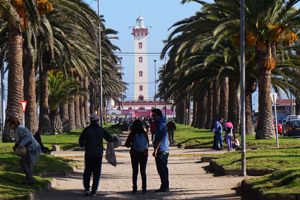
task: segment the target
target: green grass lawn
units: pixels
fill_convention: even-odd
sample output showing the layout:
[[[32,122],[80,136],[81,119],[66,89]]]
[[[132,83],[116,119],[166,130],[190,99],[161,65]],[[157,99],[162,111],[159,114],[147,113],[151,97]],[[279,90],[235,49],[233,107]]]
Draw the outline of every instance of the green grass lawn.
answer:
[[[52,178],[45,178],[34,176],[35,180],[35,185],[29,186],[25,185],[21,183],[25,178],[25,176],[19,162],[20,157],[13,154],[12,148],[14,145],[14,143],[3,143],[1,140],[0,145],[0,199],[16,198],[21,197],[30,193],[35,190],[45,187],[48,182],[52,180]],[[50,172],[66,172],[71,170],[76,163],[75,161],[55,157],[51,155],[42,154],[39,159],[37,163],[33,168],[33,173]],[[53,144],[58,144],[62,150],[72,150],[76,147],[80,147],[79,146],[78,140],[82,130],[76,130],[58,135],[43,135],[42,140],[43,144],[51,150]],[[121,131],[116,129],[109,129],[106,127],[112,124],[107,124],[103,127],[112,135],[117,135],[121,133]],[[104,140],[104,141],[106,145],[106,141]]]
[[[246,149],[246,169],[275,169],[279,170],[271,174],[256,178],[248,179],[245,181],[254,185],[254,188],[258,189],[268,196],[279,194],[283,194],[300,195],[300,140],[284,136],[279,136],[279,150],[277,147],[276,139],[256,140],[254,135],[246,135],[246,147],[258,147],[261,149],[250,150],[252,149]],[[184,148],[212,148],[213,144],[213,135],[210,130],[198,129],[188,126],[176,124],[177,128],[175,132],[175,139],[176,143],[180,143]],[[241,169],[241,151],[236,151],[232,152],[227,152],[224,154],[206,155],[210,157],[212,156],[220,158],[215,161],[224,168],[233,169]],[[241,136],[237,135],[238,140],[241,142]],[[227,144],[223,143],[226,150]]]

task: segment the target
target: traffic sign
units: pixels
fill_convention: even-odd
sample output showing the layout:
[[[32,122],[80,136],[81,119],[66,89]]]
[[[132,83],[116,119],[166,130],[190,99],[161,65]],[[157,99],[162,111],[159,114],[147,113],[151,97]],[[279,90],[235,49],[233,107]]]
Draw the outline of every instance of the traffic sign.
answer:
[[[21,102],[23,113],[25,113],[27,102],[28,101],[21,101]]]

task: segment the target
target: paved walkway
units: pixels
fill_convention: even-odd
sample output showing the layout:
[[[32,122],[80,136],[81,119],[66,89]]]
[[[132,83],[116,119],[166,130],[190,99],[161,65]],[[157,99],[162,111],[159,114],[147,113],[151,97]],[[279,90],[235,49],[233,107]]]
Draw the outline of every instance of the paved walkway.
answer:
[[[118,165],[114,167],[109,164],[103,159],[102,173],[99,187],[96,199],[105,199],[109,200],[122,199],[192,199],[190,200],[202,199],[206,200],[209,199],[213,200],[217,199],[228,200],[236,199],[251,200],[248,194],[242,189],[238,187],[239,182],[245,178],[236,176],[223,176],[214,173],[209,166],[209,163],[200,163],[201,155],[207,154],[224,153],[219,151],[217,152],[210,149],[180,149],[174,146],[170,147],[170,154],[168,166],[169,168],[170,193],[156,193],[153,191],[158,189],[160,185],[160,180],[156,170],[155,161],[153,157],[149,155],[147,167],[147,194],[141,194],[141,179],[139,174],[138,183],[138,194],[131,194],[132,186],[132,172],[129,151],[124,145],[128,132],[124,132],[121,136],[122,141],[122,146],[116,149],[117,161]],[[83,166],[67,177],[56,177],[56,183],[52,189],[38,195],[38,199],[49,200],[53,200],[62,199],[66,200],[87,199],[93,197],[86,197],[82,196],[83,189],[82,180]],[[62,157],[71,158],[78,160],[83,160],[84,152],[67,151],[60,151],[58,152],[53,152],[53,155]],[[150,148],[149,154],[152,154],[152,148]]]

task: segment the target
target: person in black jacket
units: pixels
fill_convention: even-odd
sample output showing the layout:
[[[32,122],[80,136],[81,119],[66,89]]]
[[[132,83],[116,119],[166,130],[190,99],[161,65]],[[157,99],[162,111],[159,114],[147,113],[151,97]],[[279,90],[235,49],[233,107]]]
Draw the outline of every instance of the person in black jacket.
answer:
[[[98,188],[98,184],[100,180],[103,152],[103,136],[107,142],[113,142],[114,139],[109,133],[99,126],[99,117],[95,114],[90,115],[90,120],[91,124],[88,127],[84,129],[80,136],[79,141],[80,145],[85,147],[85,167],[83,177],[83,185],[85,189],[84,194],[85,196],[89,195],[96,196],[96,192]],[[90,178],[92,173],[93,175],[93,182],[90,194]]]

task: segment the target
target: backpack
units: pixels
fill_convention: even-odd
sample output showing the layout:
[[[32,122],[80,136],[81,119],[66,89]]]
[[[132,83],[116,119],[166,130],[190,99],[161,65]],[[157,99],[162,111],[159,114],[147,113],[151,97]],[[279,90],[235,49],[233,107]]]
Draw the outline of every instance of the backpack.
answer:
[[[226,133],[230,133],[231,132],[231,128],[227,126],[226,129]]]
[[[136,152],[143,153],[148,151],[148,141],[144,133],[136,133],[133,140],[133,148]]]

